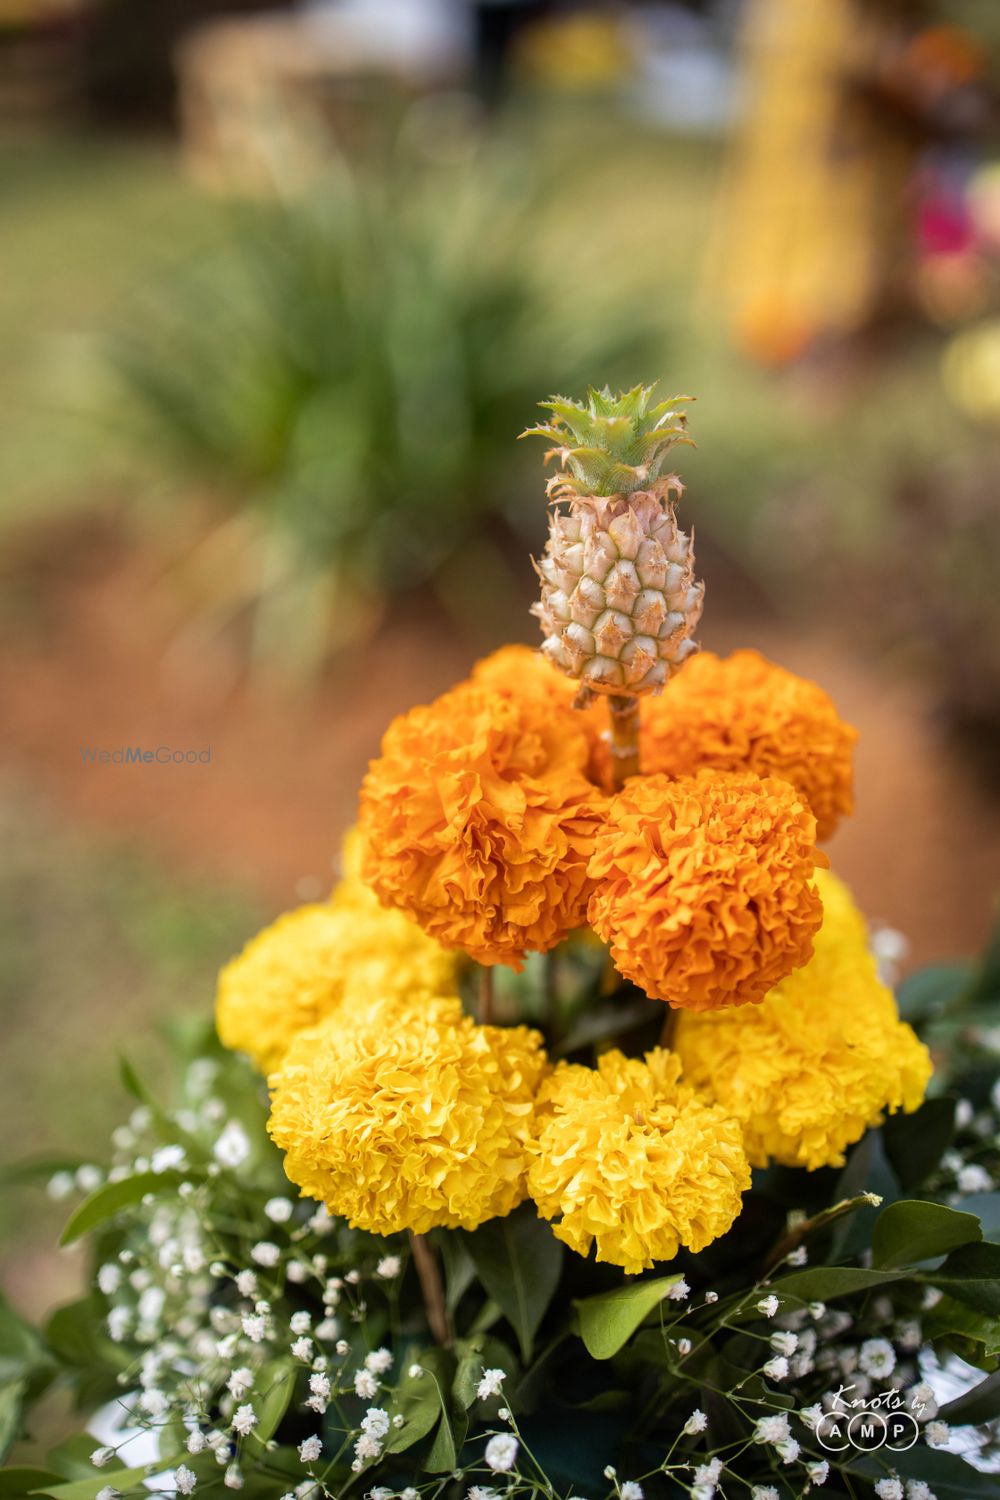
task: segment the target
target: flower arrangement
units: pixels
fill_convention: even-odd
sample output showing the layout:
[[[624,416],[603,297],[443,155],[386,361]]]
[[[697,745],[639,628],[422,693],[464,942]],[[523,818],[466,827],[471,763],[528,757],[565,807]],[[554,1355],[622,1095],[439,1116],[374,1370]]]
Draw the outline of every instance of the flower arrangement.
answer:
[[[64,1165],[49,1189],[89,1188],[63,1238],[91,1242],[93,1286],[38,1333],[4,1309],[7,1432],[15,1437],[39,1393],[64,1380],[97,1415],[44,1461],[2,1471],[0,1492],[76,1500],[240,1490],[263,1500],[492,1500],[499,1496],[782,1500],[816,1491],[845,1500],[927,1500],[990,1495],[989,1445],[1000,1440],[1000,1252],[995,1188],[1000,1180],[1000,959],[917,974],[896,998],[885,979],[886,954],[819,845],[851,809],[852,731],[821,689],[745,650],[722,660],[692,645],[704,594],[675,511],[683,487],[663,466],[687,432],[682,406],[639,388],[547,403],[546,436],[556,458],[549,543],[540,564],[543,653],[505,646],[442,697],[395,720],[367,774],[331,897],[287,914],[251,941],[220,975],[215,1024],[185,1038],[178,1099],[165,1110],[126,1067],[135,1107],[105,1167]]]

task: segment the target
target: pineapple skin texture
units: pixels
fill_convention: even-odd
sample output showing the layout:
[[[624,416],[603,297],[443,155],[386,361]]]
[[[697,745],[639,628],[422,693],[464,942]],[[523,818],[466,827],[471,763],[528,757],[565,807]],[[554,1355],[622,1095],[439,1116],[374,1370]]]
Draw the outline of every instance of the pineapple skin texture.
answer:
[[[533,608],[543,631],[543,654],[581,684],[580,701],[587,702],[593,694],[640,695],[659,693],[670,677],[697,648],[692,636],[702,614],[704,585],[695,579],[693,539],[678,528],[674,507],[684,488],[673,474],[653,483],[648,489],[607,496],[580,494],[555,477],[549,497],[569,510],[553,509],[545,553],[536,568],[541,580],[541,599]]]

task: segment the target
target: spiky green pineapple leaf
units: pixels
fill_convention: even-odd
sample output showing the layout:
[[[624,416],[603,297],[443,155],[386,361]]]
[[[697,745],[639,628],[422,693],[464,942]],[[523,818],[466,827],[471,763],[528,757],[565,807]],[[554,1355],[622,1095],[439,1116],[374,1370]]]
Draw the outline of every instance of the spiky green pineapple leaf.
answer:
[[[686,435],[686,415],[677,405],[691,398],[680,396],[650,406],[656,384],[636,387],[614,396],[608,387],[588,389],[586,403],[556,395],[539,405],[551,414],[551,419],[526,430],[521,436],[538,435],[549,441],[560,456],[566,484],[578,492],[598,495],[629,494],[658,480],[667,452],[678,443],[691,441]]]

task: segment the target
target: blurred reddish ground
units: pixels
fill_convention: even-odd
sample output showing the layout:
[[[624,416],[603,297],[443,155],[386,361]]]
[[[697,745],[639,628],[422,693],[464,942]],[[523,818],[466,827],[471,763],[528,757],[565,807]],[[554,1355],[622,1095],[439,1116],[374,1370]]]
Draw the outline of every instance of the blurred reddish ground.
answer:
[[[0,692],[7,756],[72,818],[139,839],[181,869],[256,886],[276,910],[326,889],[340,833],[352,819],[358,782],[390,715],[443,689],[467,670],[473,652],[440,617],[411,609],[337,668],[337,677],[309,701],[237,681],[225,656],[170,647],[179,625],[156,558],[101,529],[46,551],[44,567],[36,550],[14,579],[16,606],[0,624]],[[768,620],[727,615],[723,586],[713,595],[711,574],[703,644],[724,651],[747,644],[823,684],[862,734],[857,755],[857,813],[835,838],[831,855],[871,917],[899,927],[910,938],[914,963],[976,950],[986,939],[1000,886],[1000,805],[986,801],[964,766],[938,739],[930,703],[920,687],[859,658],[833,630],[798,631]],[[86,766],[79,748],[127,745],[212,748],[208,766]]]

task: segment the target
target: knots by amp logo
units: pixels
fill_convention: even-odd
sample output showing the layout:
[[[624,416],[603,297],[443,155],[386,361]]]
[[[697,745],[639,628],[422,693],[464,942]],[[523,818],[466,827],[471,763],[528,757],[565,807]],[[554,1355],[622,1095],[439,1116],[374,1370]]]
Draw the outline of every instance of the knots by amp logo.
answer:
[[[872,1397],[850,1399],[854,1386],[843,1386],[837,1391],[832,1409],[819,1419],[815,1427],[815,1434],[822,1447],[830,1452],[843,1452],[850,1448],[868,1452],[884,1449],[899,1453],[913,1446],[919,1435],[917,1420],[900,1391],[895,1388]]]

